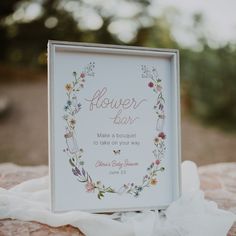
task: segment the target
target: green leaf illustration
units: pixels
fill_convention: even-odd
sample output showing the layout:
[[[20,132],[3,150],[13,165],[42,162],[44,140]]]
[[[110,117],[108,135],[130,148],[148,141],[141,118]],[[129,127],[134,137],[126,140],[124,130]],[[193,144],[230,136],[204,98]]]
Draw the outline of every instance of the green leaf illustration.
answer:
[[[73,166],[71,167],[75,167],[74,163],[70,160],[72,159],[69,159],[69,163]]]

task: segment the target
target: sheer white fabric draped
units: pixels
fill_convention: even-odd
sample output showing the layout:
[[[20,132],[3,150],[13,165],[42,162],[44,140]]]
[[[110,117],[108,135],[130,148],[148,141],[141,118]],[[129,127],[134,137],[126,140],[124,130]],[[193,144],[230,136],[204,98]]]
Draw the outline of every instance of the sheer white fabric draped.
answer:
[[[22,183],[8,190],[0,188],[0,219],[9,218],[27,221],[35,221],[53,226],[60,226],[69,224],[79,228],[86,236],[102,236],[106,235],[119,236],[186,236],[221,236],[226,235],[231,226],[236,219],[236,216],[232,213],[218,209],[214,202],[210,202],[204,199],[204,195],[200,188],[199,179],[196,166],[193,162],[185,161],[182,165],[182,194],[181,198],[171,204],[165,212],[160,213],[152,211],[145,211],[141,213],[116,213],[112,215],[103,215],[93,214],[77,211],[72,211],[65,213],[52,213],[49,208],[49,189],[48,176],[41,178],[30,180]]]

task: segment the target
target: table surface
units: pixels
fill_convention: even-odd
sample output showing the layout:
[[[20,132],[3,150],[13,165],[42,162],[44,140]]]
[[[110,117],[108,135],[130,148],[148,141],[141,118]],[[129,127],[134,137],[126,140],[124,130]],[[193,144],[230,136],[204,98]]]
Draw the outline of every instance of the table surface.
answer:
[[[215,201],[218,205],[219,208],[231,211],[236,214],[236,163],[220,163],[211,165],[203,166],[198,168],[201,184],[201,188],[204,192],[207,199]],[[35,222],[25,222],[18,220],[5,219],[0,221],[0,235],[3,236],[14,235],[23,236],[27,235],[36,236],[46,235],[79,236],[83,235],[81,231],[74,227],[68,225],[57,228]],[[36,178],[46,175],[48,172],[48,166],[33,166],[25,167],[19,166],[9,163],[0,164],[0,187],[7,188],[7,189],[17,184],[29,179]],[[236,236],[236,222],[231,228],[227,236]]]

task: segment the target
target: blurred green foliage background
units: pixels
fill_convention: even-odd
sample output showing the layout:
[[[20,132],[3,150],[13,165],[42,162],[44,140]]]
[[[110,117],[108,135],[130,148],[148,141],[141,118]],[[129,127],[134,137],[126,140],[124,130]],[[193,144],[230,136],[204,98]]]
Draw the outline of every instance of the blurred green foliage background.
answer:
[[[231,130],[236,128],[236,51],[235,44],[229,44],[215,48],[209,46],[207,40],[201,32],[202,16],[198,14],[193,15],[193,26],[196,32],[196,37],[199,43],[198,50],[182,48],[171,35],[172,28],[168,20],[175,12],[167,11],[160,16],[151,16],[147,10],[150,4],[150,0],[128,0],[124,8],[131,7],[133,12],[127,16],[116,11],[116,5],[107,6],[101,1],[95,1],[47,0],[41,1],[9,0],[0,2],[0,59],[1,63],[13,65],[25,65],[33,67],[46,68],[46,47],[48,39],[71,41],[88,42],[110,44],[120,44],[166,48],[180,48],[181,65],[182,94],[184,98],[186,109],[192,114],[203,121],[220,126],[225,129]],[[121,32],[128,28],[130,28],[126,35]]]
[[[182,111],[204,123],[233,133],[236,129],[236,45],[234,41],[222,44],[211,44],[204,29],[204,17],[200,12],[192,15],[190,31],[196,43],[194,47],[186,47],[178,42],[172,34],[179,24],[172,24],[179,17],[177,9],[171,8],[166,9],[159,14],[152,12],[152,0],[125,0],[113,1],[91,0],[8,0],[0,2],[0,83],[3,92],[9,88],[3,84],[14,82],[18,77],[18,82],[23,80],[32,81],[42,78],[46,78],[47,59],[46,52],[46,47],[48,39],[57,40],[140,46],[160,48],[176,48],[180,50]],[[16,153],[9,154],[12,148],[6,144],[0,148],[0,155],[7,157],[2,161],[15,160]],[[232,161],[234,154],[231,153],[228,161]],[[5,139],[7,133],[3,133],[1,140]],[[15,142],[19,142],[21,133]],[[202,131],[198,130],[200,138]],[[199,153],[198,159],[203,158]],[[42,162],[30,161],[37,164]],[[24,97],[24,93],[18,96]],[[215,142],[212,136],[212,143]]]

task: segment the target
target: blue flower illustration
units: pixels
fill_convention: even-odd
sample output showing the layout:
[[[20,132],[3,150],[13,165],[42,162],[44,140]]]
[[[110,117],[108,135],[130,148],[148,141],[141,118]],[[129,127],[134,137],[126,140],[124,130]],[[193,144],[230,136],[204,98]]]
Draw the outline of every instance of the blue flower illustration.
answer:
[[[66,106],[65,104],[64,109],[66,112],[69,108],[69,106],[67,105]]]

